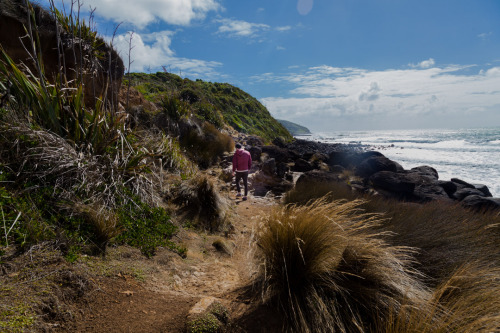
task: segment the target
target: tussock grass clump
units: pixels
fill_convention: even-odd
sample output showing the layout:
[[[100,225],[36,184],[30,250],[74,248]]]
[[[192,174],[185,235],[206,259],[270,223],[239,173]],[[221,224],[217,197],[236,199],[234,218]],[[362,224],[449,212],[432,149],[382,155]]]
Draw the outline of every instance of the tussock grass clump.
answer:
[[[192,220],[198,221],[200,227],[207,229],[213,232],[222,230],[226,225],[226,204],[220,195],[216,186],[212,180],[206,174],[201,174],[198,176],[194,177],[188,181],[181,184],[178,189],[174,202],[181,206],[181,210],[185,217]]]
[[[380,235],[370,232],[370,228],[380,223],[380,216],[363,214],[359,208],[363,201],[341,202],[328,202],[323,198],[302,206],[295,205],[275,208],[269,216],[263,218],[263,225],[258,240],[258,245],[262,252],[262,268],[256,283],[262,287],[264,302],[276,303],[282,311],[290,330],[301,332],[362,332],[373,326],[381,318],[387,318],[390,313],[397,313],[403,303],[409,303],[417,307],[420,300],[428,298],[428,291],[417,279],[418,274],[409,268],[412,260],[410,248],[390,246],[380,240]]]
[[[200,127],[195,123],[181,133],[180,142],[194,161],[202,168],[207,168],[218,160],[222,156],[224,152],[229,152],[234,150],[234,141],[230,136],[221,132],[213,125],[205,121]]]
[[[473,261],[484,262],[500,266],[500,214],[493,212],[475,213],[457,204],[437,201],[424,204],[408,203],[375,196],[364,196],[348,189],[345,184],[332,182],[327,184],[302,184],[286,194],[284,202],[304,204],[326,192],[326,200],[331,201],[343,199],[352,200],[362,197],[365,201],[359,206],[368,213],[382,214],[387,218],[373,227],[374,232],[391,232],[391,237],[382,236],[387,243],[397,246],[408,246],[418,249],[415,254],[416,261],[414,267],[425,274],[429,278],[426,282],[434,286],[464,264]]]
[[[399,312],[391,314],[391,318],[384,324],[377,328],[378,332],[396,333],[403,332],[435,333],[448,332],[500,332],[500,268],[481,263],[473,262],[459,268],[433,291],[432,297],[428,299],[423,307],[419,309],[409,306],[403,307]]]

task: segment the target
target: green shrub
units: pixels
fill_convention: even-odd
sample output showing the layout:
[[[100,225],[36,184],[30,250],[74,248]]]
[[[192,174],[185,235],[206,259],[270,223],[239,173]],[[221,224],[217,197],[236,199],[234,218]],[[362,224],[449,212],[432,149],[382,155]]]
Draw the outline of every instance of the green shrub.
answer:
[[[173,235],[177,231],[177,227],[173,224],[167,212],[162,207],[152,207],[140,201],[140,200],[132,195],[130,200],[124,203],[118,211],[119,225],[124,231],[115,239],[120,243],[125,243],[135,247],[140,248],[142,253],[148,257],[153,256],[156,252],[157,247],[162,246],[166,246],[179,252],[186,252],[170,240]]]

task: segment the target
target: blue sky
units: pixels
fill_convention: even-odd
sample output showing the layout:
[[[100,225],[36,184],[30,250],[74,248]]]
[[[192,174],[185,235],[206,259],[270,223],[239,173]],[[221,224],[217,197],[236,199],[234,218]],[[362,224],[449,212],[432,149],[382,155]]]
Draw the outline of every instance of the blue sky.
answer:
[[[276,118],[289,120],[307,126],[313,131],[500,126],[500,0],[252,0],[86,0],[81,9],[96,8],[95,21],[98,32],[110,40],[116,25],[121,22],[113,43],[125,60],[128,56],[129,33],[134,31],[131,71],[148,72],[162,71],[162,65],[169,71],[189,78],[234,84],[258,98]]]

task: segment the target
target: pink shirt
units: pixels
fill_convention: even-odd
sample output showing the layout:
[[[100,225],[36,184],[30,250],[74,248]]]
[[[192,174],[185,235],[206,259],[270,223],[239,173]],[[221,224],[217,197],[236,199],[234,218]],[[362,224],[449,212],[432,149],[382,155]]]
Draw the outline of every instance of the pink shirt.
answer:
[[[242,172],[250,170],[252,162],[251,156],[249,152],[244,150],[245,149],[237,149],[233,157],[232,164],[232,170],[238,172]]]

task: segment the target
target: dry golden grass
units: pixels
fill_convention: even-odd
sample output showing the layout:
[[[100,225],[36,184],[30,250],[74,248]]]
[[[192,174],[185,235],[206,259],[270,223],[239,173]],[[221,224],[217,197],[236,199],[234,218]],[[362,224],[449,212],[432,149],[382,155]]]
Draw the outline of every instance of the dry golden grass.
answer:
[[[196,221],[201,228],[214,232],[223,230],[227,223],[226,213],[227,209],[227,205],[221,196],[213,180],[205,174],[200,173],[188,181],[181,184],[178,188],[174,202],[181,207],[181,211],[186,219]]]
[[[500,266],[500,214],[496,212],[477,213],[466,209],[457,204],[437,201],[424,204],[408,203],[381,197],[367,196],[362,196],[353,192],[342,183],[331,183],[327,184],[315,184],[311,186],[304,185],[287,193],[285,201],[289,203],[298,203],[302,204],[326,194],[326,200],[331,201],[342,199],[353,200],[364,198],[364,203],[358,207],[369,213],[383,214],[385,218],[382,223],[374,226],[374,231],[383,233],[388,231],[393,235],[382,238],[390,244],[398,246],[407,246],[417,249],[415,257],[419,263],[414,266],[431,278],[426,282],[435,285],[451,274],[455,269],[471,261],[481,261]]]
[[[383,318],[388,317],[390,313],[397,313],[403,304],[411,304],[416,307],[429,296],[427,289],[418,279],[418,273],[410,269],[412,251],[408,248],[389,246],[380,239],[381,235],[373,233],[370,229],[381,223],[381,216],[362,213],[359,208],[363,201],[341,202],[328,202],[324,199],[320,199],[303,206],[289,206],[276,208],[269,216],[263,218],[262,228],[258,240],[258,245],[262,252],[262,268],[256,282],[262,289],[262,295],[265,302],[277,304],[286,318],[289,330],[301,332],[363,332]]]
[[[401,333],[399,332],[425,333],[500,332],[500,268],[492,267],[479,263],[470,263],[459,268],[447,279],[434,290],[432,296],[420,310],[410,306],[405,306],[396,313],[391,313],[390,320],[376,328],[373,332]]]
[[[201,127],[194,126],[181,136],[181,145],[187,150],[190,155],[198,164],[201,168],[206,168],[216,162],[218,158],[222,156],[224,152],[229,152],[234,150],[234,141],[230,136],[221,132],[213,125],[207,122],[204,122]]]

